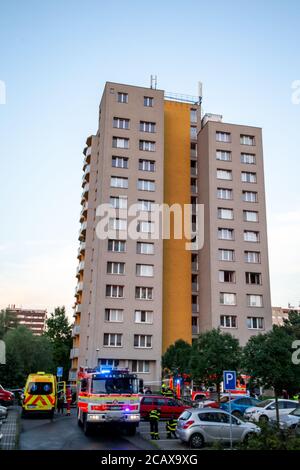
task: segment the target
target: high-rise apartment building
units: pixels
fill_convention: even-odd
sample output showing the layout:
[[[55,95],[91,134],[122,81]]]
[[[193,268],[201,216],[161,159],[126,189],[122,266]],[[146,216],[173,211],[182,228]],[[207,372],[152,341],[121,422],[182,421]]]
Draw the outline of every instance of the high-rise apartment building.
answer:
[[[19,307],[14,306],[16,305],[9,305],[6,310],[14,317],[18,325],[27,327],[35,336],[39,336],[43,334],[45,330],[45,324],[47,317],[47,310],[30,309],[26,309]]]
[[[180,339],[190,342],[203,330],[219,327],[237,336],[243,345],[251,335],[270,328],[272,320],[270,300],[261,133],[261,129],[222,123],[221,116],[207,115],[201,120],[200,98],[167,93],[161,90],[107,82],[101,101],[98,132],[87,139],[84,155],[82,205],[80,221],[76,298],[73,348],[71,352],[72,366],[69,379],[75,379],[78,366],[110,365],[128,368],[136,372],[148,382],[159,382],[161,374],[161,355],[169,345]],[[186,239],[174,236],[171,229],[171,238],[153,237],[154,225],[152,218],[155,205],[164,203],[169,206],[191,204],[193,226],[197,221],[197,204],[204,204],[204,242],[202,250],[189,251],[186,247]],[[108,225],[118,235],[107,238],[98,238],[102,204],[108,204],[117,211],[108,220]],[[132,219],[137,229],[138,237],[124,236]],[[138,205],[139,215],[126,217],[126,212],[134,203]]]

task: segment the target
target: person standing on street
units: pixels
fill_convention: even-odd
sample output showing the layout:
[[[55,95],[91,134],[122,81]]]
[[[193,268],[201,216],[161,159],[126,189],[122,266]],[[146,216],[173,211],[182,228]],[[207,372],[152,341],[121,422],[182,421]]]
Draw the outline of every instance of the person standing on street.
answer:
[[[152,409],[149,414],[150,428],[150,435],[152,440],[159,440],[158,424],[159,422],[161,413],[159,408],[155,409]]]
[[[176,433],[175,434],[177,423],[177,418],[176,420],[174,415],[169,419],[166,424],[167,435],[167,439],[172,439],[172,437],[173,435],[176,439],[177,438]]]

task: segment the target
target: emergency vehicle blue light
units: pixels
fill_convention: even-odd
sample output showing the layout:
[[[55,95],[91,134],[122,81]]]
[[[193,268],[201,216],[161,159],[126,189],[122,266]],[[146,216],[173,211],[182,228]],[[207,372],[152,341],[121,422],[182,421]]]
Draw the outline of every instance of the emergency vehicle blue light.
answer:
[[[100,373],[103,374],[107,374],[111,373],[111,369],[101,369]]]
[[[128,412],[131,410],[128,408],[126,408],[125,411]]]
[[[177,379],[176,382],[178,384],[180,384],[180,379]]]

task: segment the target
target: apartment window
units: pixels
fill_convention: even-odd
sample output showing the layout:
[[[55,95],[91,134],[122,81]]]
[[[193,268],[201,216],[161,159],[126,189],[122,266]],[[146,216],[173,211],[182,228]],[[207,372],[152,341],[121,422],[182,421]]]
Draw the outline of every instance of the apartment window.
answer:
[[[154,152],[155,150],[155,142],[151,141],[140,140],[139,143],[139,150],[144,151],[150,151]]]
[[[232,180],[232,171],[230,170],[217,169],[217,178],[219,179],[228,180]]]
[[[222,188],[217,188],[217,198],[227,200],[232,200],[233,198],[233,193],[232,189]]]
[[[111,252],[125,252],[126,250],[126,241],[116,240],[109,239],[108,242],[108,251]]]
[[[251,222],[258,222],[258,212],[256,211],[243,211],[244,219],[244,221]]]
[[[264,329],[264,321],[263,317],[248,317],[247,320],[247,327],[250,329]]]
[[[134,319],[135,323],[143,323],[152,324],[153,322],[153,311],[139,310],[135,310],[135,312]]]
[[[153,204],[156,202],[149,200],[145,200],[139,199],[138,202],[138,210],[140,211],[151,212],[153,209]]]
[[[134,347],[137,348],[152,348],[152,335],[134,335]]]
[[[254,136],[245,135],[241,135],[240,138],[240,143],[243,145],[247,145],[254,146],[255,144],[255,140]]]
[[[128,178],[123,177],[119,177],[111,176],[110,188],[111,187],[126,189],[128,188]]]
[[[98,362],[101,366],[107,366],[117,368],[119,365],[119,360],[117,359],[99,359]]]
[[[219,282],[226,283],[235,283],[235,271],[224,270],[220,270],[219,273]]]
[[[242,182],[252,183],[256,183],[257,181],[257,177],[256,173],[252,172],[242,172],[241,174],[241,178]]]
[[[153,107],[153,101],[154,101],[153,97],[144,96],[144,106],[147,107]]]
[[[260,252],[252,251],[246,251],[245,250],[244,255],[245,262],[250,263],[260,263]]]
[[[249,242],[259,242],[259,232],[255,231],[244,231],[244,241]]]
[[[123,298],[124,296],[124,286],[116,285],[106,285],[106,297],[115,298]]]
[[[197,157],[197,144],[195,142],[191,142],[190,147],[191,153],[191,157]]]
[[[149,373],[150,371],[150,361],[146,360],[132,360],[131,365],[132,363],[132,372],[135,373]]]
[[[154,268],[153,265],[137,264],[136,267],[136,275],[139,276],[149,277],[153,277]]]
[[[222,261],[234,261],[234,250],[219,249],[218,252],[219,256],[219,260]]]
[[[128,103],[128,94],[123,92],[118,92],[117,98],[118,96],[118,102],[121,103]]]
[[[234,212],[233,214],[233,209],[222,208],[218,208],[218,217],[219,219],[223,219],[232,220],[233,218]]]
[[[110,199],[110,204],[113,208],[118,209],[127,209],[127,197],[125,196],[111,196]]]
[[[231,152],[229,151],[217,150],[216,153],[216,158],[217,160],[226,161],[231,161],[232,159]]]
[[[123,310],[119,309],[105,309],[105,321],[108,322],[117,322],[115,323],[123,322]]]
[[[127,169],[128,169],[128,158],[124,157],[114,156],[112,156],[112,167]]]
[[[125,263],[123,262],[107,262],[107,274],[112,274],[123,275],[125,272]]]
[[[141,242],[137,242],[137,253],[140,254],[150,255],[154,254],[154,243]]]
[[[190,138],[194,140],[198,139],[197,138],[197,127],[193,126],[191,126],[190,129]]]
[[[223,305],[228,305],[232,306],[236,305],[236,294],[234,293],[226,293],[222,292],[221,294],[220,292],[220,304]]]
[[[254,295],[251,294],[247,295],[247,305],[250,307],[263,307],[263,296],[261,295]]]
[[[129,148],[129,139],[127,138],[113,137],[112,140],[112,147],[116,148],[127,149]]]
[[[104,337],[103,344],[105,347],[122,347],[122,334],[104,333]]]
[[[231,142],[231,134],[226,132],[216,132],[216,141],[221,142],[227,142],[225,143]]]
[[[194,123],[197,123],[197,109],[190,109],[190,121]]]
[[[155,161],[151,160],[139,159],[139,170],[144,171],[155,172]]]
[[[150,221],[139,221],[137,225],[137,231],[142,233],[146,233],[150,234],[154,232],[154,222]]]
[[[135,297],[136,299],[145,300],[152,300],[153,298],[153,288],[151,287],[141,287],[139,286],[135,288]]]
[[[246,280],[246,284],[255,285],[260,285],[262,284],[261,277],[261,273],[250,272],[246,272],[245,275]]]
[[[138,190],[149,191],[155,191],[155,182],[151,180],[138,179],[137,186]]]
[[[241,154],[241,163],[246,164],[255,164],[256,162],[256,158],[254,154],[242,153]]]
[[[152,122],[142,121],[140,121],[140,131],[142,132],[155,133],[156,131],[156,123]]]
[[[221,315],[220,318],[220,326],[223,328],[237,328],[237,317],[233,315]]]
[[[113,120],[113,126],[114,128],[123,129],[129,129],[129,124],[130,120],[129,119],[114,117]]]
[[[233,229],[223,228],[219,228],[218,231],[218,238],[224,240],[234,240],[234,231]]]
[[[109,220],[109,229],[112,230],[127,230],[127,219],[111,218]]]
[[[244,202],[257,203],[258,201],[258,196],[257,192],[249,191],[243,191],[242,196]]]

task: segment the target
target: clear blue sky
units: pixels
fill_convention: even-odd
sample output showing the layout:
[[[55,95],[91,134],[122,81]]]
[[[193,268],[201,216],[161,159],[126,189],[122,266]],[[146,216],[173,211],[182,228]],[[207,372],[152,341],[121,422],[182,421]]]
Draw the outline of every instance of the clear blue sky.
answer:
[[[28,1],[11,0],[1,5],[0,26],[0,80],[5,82],[7,91],[6,104],[0,106],[0,146],[1,164],[0,303],[1,308],[9,303],[51,308],[58,304],[65,304],[70,314],[75,284],[76,257],[80,207],[82,154],[86,136],[96,131],[99,103],[105,80],[148,86],[150,74],[158,74],[158,88],[178,93],[197,94],[197,80],[204,82],[204,111],[223,114],[225,121],[263,126],[269,234],[272,297],[273,305],[286,305],[288,301],[296,304],[300,299],[300,258],[298,246],[300,237],[299,144],[300,105],[291,104],[292,82],[300,79],[300,6],[298,1],[193,1],[136,1],[66,0]]]

